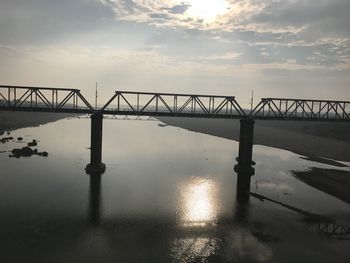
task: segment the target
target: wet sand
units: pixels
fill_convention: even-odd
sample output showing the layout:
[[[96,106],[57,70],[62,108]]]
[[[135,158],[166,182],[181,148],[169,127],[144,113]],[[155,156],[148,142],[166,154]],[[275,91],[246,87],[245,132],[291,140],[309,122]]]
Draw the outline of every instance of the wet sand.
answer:
[[[292,121],[256,121],[254,135],[254,144],[269,146],[286,150],[302,155],[314,158],[319,157],[327,158],[342,161],[350,162],[350,123],[332,123]],[[179,127],[193,131],[235,140],[239,141],[239,120],[203,119],[179,118],[169,118],[159,117],[158,119],[170,125]]]
[[[76,116],[73,114],[56,113],[26,112],[18,112],[4,111],[0,111],[0,135],[4,133],[5,131],[9,131],[21,128],[30,127],[34,127],[61,119]]]
[[[350,204],[350,172],[346,171],[331,169],[322,169],[314,167],[308,171],[294,171],[293,173],[297,178],[301,180],[307,184],[324,192],[331,195],[336,197]]]

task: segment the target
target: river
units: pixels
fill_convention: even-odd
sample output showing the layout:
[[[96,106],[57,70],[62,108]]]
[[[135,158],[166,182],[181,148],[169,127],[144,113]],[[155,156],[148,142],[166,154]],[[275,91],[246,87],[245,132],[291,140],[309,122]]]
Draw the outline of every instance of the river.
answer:
[[[11,136],[24,138],[23,142],[13,141],[0,145],[0,151],[10,151],[23,146],[34,139],[38,140],[37,150],[49,152],[48,157],[10,158],[8,152],[0,153],[1,174],[0,179],[0,246],[2,262],[311,262],[350,262],[350,240],[341,240],[321,229],[320,222],[313,222],[301,214],[269,201],[262,201],[252,197],[247,205],[236,204],[236,174],[232,171],[238,151],[238,143],[234,141],[163,125],[158,121],[121,120],[105,119],[103,129],[103,160],[108,168],[104,174],[91,180],[83,169],[89,161],[90,120],[86,118],[72,118],[57,121],[34,128],[23,128],[11,132]],[[341,225],[350,226],[350,205],[338,199],[307,185],[293,176],[292,170],[304,171],[311,167],[330,168],[335,167],[302,159],[297,154],[270,147],[255,145],[253,156],[256,173],[252,178],[251,191],[297,208],[330,218]],[[339,169],[350,171],[349,167]]]

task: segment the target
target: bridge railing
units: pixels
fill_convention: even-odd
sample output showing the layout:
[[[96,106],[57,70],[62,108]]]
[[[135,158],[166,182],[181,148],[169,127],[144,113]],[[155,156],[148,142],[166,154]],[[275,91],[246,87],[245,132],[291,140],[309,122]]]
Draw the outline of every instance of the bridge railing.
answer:
[[[292,99],[276,98],[263,98],[261,101],[249,115],[250,117],[255,118],[269,119],[304,120],[335,120],[350,121],[350,101],[339,101],[317,100]]]
[[[229,96],[196,95],[186,94],[151,93],[141,92],[117,91],[113,97],[102,107],[101,112],[108,114],[142,115],[163,116],[189,116],[202,117],[241,118],[246,116],[245,111],[240,106],[235,99],[235,97]]]
[[[88,112],[95,110],[82,95],[79,90],[75,89],[57,88],[36,87],[16,86],[0,86],[0,109],[20,110],[39,111],[54,111],[63,112],[84,111]]]

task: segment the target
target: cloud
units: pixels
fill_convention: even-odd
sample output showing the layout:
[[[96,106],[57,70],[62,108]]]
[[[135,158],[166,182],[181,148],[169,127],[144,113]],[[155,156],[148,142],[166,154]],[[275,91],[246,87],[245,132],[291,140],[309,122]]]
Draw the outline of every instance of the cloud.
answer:
[[[237,52],[242,53],[240,63],[252,63],[256,62],[269,63],[284,62],[292,59],[301,64],[319,66],[333,66],[345,63],[349,57],[350,37],[350,17],[345,10],[350,10],[350,2],[346,0],[324,0],[316,2],[309,0],[286,0],[282,1],[274,0],[257,1],[253,0],[225,0],[227,7],[225,11],[217,15],[213,20],[207,21],[199,16],[194,12],[190,13],[189,10],[194,7],[196,0],[169,0],[163,1],[145,0],[141,1],[131,0],[100,0],[104,4],[112,8],[118,21],[131,21],[169,30],[174,30],[176,35],[179,29],[184,30],[182,34],[186,36],[186,30],[192,30],[190,38],[192,43],[196,42],[196,34],[201,31],[216,38],[216,47],[225,46],[224,42],[234,44],[238,50],[227,50],[223,52]],[[200,1],[203,6],[214,7],[209,5],[215,0]],[[209,47],[206,52],[210,52],[210,41],[205,41]],[[196,53],[196,50],[189,49]]]
[[[304,65],[298,64],[293,61],[264,64],[253,63],[244,65],[231,63],[232,60],[240,59],[240,54],[227,53],[223,55],[217,55],[202,57],[178,57],[162,55],[158,52],[159,47],[128,51],[111,47],[100,48],[92,47],[53,47],[21,48],[0,47],[0,55],[2,62],[0,66],[0,77],[3,83],[21,85],[32,85],[73,87],[81,89],[89,99],[93,98],[94,82],[99,82],[102,89],[101,99],[107,99],[116,89],[123,90],[157,91],[164,92],[197,93],[220,94],[224,95],[231,94],[237,96],[243,105],[251,89],[255,90],[257,95],[266,96],[293,96],[325,98],[329,97],[343,99],[347,96],[349,77],[349,67],[342,67],[330,70],[326,67],[320,67],[316,68],[312,65]]]
[[[261,1],[251,0],[167,0],[163,1],[149,0],[64,0],[60,1],[48,0],[34,0],[30,1],[18,0],[4,0],[0,13],[0,33],[2,37],[0,43],[4,45],[19,45],[32,44],[39,45],[63,43],[70,43],[74,45],[83,45],[88,42],[97,45],[111,45],[128,49],[144,45],[160,45],[164,47],[158,50],[162,55],[180,58],[184,56],[198,57],[198,61],[204,62],[223,63],[228,60],[203,59],[203,57],[222,56],[227,53],[240,53],[240,57],[231,60],[230,64],[282,63],[291,60],[303,65],[324,66],[334,67],[347,63],[350,53],[350,38],[349,34],[350,18],[344,10],[349,10],[350,2],[346,0],[321,0],[316,6],[312,0],[286,0],[282,1],[270,0]],[[190,10],[196,7],[200,10],[199,3],[206,4],[215,3],[221,2],[225,8],[218,9],[221,13],[214,20],[206,21],[200,18],[197,13]]]
[[[246,1],[247,3],[238,1],[222,0],[209,0],[205,1],[193,0],[167,0],[163,1],[145,0],[141,1],[129,0],[101,0],[102,3],[110,7],[114,10],[117,20],[133,21],[143,23],[148,23],[157,26],[192,28],[211,29],[227,29],[231,28],[232,18],[238,18],[238,16],[252,12],[256,8],[260,6],[252,1]],[[159,17],[166,19],[166,21],[161,21],[154,19]]]
[[[348,27],[350,23],[350,16],[347,15],[350,8],[350,2],[347,0],[323,0],[316,2],[309,0],[282,0],[284,1],[272,0],[259,1],[253,0],[212,0],[200,1],[200,5],[194,0],[167,0],[163,1],[147,0],[140,1],[132,0],[101,0],[103,4],[111,7],[114,11],[118,20],[126,20],[138,22],[144,22],[160,26],[179,26],[187,28],[198,28],[204,30],[208,30],[217,29],[229,31],[241,30],[245,31],[285,33],[290,32],[295,33],[299,33],[314,29],[325,32],[325,28],[334,30],[327,32],[330,34],[336,34],[346,36],[350,34]],[[199,12],[188,13],[189,9],[198,8],[202,15],[205,13],[204,8],[209,8],[214,9],[219,4],[213,4],[220,2],[228,6],[225,11],[219,12],[215,19],[208,21],[200,17]],[[168,23],[164,22],[161,25],[154,19],[157,15],[166,19]],[[198,7],[201,5],[202,9]]]
[[[348,11],[350,8],[350,2],[346,0],[325,0],[317,1],[317,5],[314,1],[292,0],[287,0],[285,1],[273,1],[258,13],[253,16],[249,19],[249,22],[266,26],[268,28],[304,28],[304,31],[311,33],[311,29],[313,30],[317,29],[317,33],[323,32],[323,34],[328,34],[330,35],[335,34],[348,37],[350,33],[347,29],[350,24],[350,18],[348,15]],[[330,29],[334,29],[331,32]]]
[[[40,84],[85,87],[91,82],[102,80],[112,88],[114,82],[128,89],[133,89],[172,90],[209,93],[241,93],[250,89],[280,92],[291,94],[296,91],[306,95],[344,96],[348,87],[350,72],[350,38],[348,9],[350,4],[349,0],[321,0],[316,2],[309,0],[181,0],[40,0],[2,0],[0,12],[0,76],[3,82],[18,84]],[[204,11],[214,3],[221,3],[209,9],[209,14]]]
[[[97,0],[62,0],[58,1],[54,0],[2,0],[0,11],[0,26],[1,44],[25,44],[29,43],[34,44],[45,44],[52,41],[59,42],[78,34],[96,31],[108,25],[108,21],[113,22],[114,13],[110,8],[102,4]]]
[[[183,14],[187,11],[190,6],[189,4],[182,3],[177,5],[176,5],[170,8],[164,8],[165,11],[166,9],[169,13],[176,14]]]

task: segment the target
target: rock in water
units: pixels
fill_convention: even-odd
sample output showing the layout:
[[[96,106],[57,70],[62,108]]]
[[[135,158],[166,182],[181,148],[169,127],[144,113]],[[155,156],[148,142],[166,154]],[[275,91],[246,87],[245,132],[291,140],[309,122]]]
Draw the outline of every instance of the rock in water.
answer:
[[[48,156],[48,152],[44,151],[45,152],[38,152],[37,148],[36,150],[35,148],[34,150],[27,146],[20,149],[13,149],[12,151],[12,155],[9,155],[9,157],[14,157],[18,158],[23,157],[29,157],[33,155],[37,155],[41,156],[46,157]]]
[[[12,154],[10,157],[14,157],[18,158],[22,156],[27,157],[31,156],[35,153],[34,152],[30,147],[26,146],[27,147],[24,147],[20,149],[13,149],[12,152],[13,156]]]
[[[11,140],[13,140],[13,137],[5,137],[1,139],[0,138],[0,143],[5,143]]]
[[[28,146],[37,146],[37,142],[34,138],[33,141],[28,143]]]

